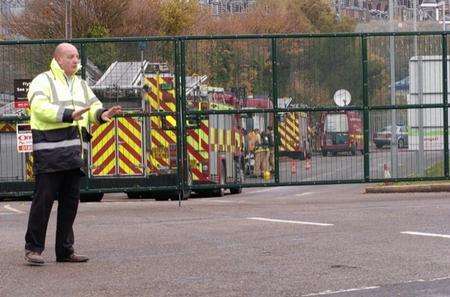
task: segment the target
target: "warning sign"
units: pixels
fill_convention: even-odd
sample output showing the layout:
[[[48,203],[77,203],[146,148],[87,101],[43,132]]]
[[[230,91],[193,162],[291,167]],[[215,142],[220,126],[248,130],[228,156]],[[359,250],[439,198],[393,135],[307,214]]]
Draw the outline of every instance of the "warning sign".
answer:
[[[29,104],[28,102],[27,95],[31,81],[32,80],[26,79],[15,79],[14,82],[14,107],[17,109],[24,109],[29,108]]]
[[[19,153],[27,153],[32,152],[33,143],[32,136],[31,128],[30,124],[17,124],[16,134],[17,136],[17,149]]]

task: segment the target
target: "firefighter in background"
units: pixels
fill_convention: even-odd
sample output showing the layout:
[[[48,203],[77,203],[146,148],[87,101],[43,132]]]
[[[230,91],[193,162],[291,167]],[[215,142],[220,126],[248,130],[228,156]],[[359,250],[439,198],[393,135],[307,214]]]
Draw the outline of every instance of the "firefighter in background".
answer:
[[[255,177],[259,177],[263,176],[264,172],[268,170],[268,166],[269,146],[269,138],[266,132],[260,134],[258,129],[256,129],[256,131],[258,135],[258,139],[255,150]]]
[[[247,149],[246,151],[245,162],[246,173],[249,175],[253,175],[254,174],[255,150],[256,144],[258,140],[258,136],[255,130],[251,129],[245,138],[246,145],[245,145]]]

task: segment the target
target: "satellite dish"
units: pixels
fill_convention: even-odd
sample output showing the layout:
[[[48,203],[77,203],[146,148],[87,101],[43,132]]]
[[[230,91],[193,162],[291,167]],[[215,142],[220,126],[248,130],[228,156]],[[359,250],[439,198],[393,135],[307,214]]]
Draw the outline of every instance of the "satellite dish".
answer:
[[[349,104],[351,101],[351,96],[350,92],[344,89],[341,89],[336,91],[333,97],[334,101],[339,107],[343,107],[349,105]]]

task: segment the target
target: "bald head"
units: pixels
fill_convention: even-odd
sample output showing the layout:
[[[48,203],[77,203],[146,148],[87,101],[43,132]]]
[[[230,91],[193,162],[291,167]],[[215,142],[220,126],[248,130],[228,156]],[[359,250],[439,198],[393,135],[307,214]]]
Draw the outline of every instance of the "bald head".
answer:
[[[58,63],[61,68],[65,73],[68,76],[74,75],[78,68],[79,56],[77,48],[71,44],[67,43],[61,43],[56,47],[54,52],[53,57]]]

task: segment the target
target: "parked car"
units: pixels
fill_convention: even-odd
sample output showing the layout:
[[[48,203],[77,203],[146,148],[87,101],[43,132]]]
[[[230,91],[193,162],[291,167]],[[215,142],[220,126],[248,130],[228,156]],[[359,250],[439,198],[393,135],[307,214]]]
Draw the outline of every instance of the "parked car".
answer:
[[[377,148],[382,148],[383,146],[387,146],[391,144],[391,130],[392,132],[391,126],[386,126],[374,134],[373,140]],[[396,128],[397,143],[399,148],[407,148],[408,146],[408,131],[406,126],[401,125],[397,125]]]

